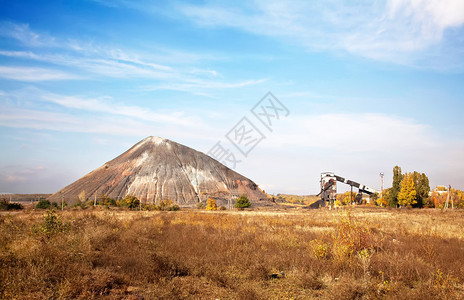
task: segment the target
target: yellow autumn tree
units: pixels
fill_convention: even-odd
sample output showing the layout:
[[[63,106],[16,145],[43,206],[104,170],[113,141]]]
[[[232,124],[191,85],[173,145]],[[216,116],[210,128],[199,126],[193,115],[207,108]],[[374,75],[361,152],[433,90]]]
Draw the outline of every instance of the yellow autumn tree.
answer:
[[[401,182],[401,186],[400,191],[398,194],[398,204],[402,206],[412,206],[412,205],[417,203],[417,193],[415,187],[413,176],[411,173],[405,173]]]
[[[356,192],[350,193],[352,192],[348,191],[340,195],[339,193],[337,196],[337,201],[340,202],[336,204],[338,205],[348,205],[355,201],[357,194]]]
[[[217,210],[217,207],[216,200],[212,198],[208,198],[207,203],[206,209],[209,210]]]
[[[387,200],[389,197],[388,193],[390,192],[390,189],[385,189],[382,194],[376,201],[377,205],[381,206],[382,207],[386,207],[388,205],[388,201]]]

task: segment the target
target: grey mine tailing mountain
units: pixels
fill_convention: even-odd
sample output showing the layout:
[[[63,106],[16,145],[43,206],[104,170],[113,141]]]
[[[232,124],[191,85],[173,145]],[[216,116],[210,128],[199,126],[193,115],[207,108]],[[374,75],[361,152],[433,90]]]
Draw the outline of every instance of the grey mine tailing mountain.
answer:
[[[241,195],[246,195],[251,202],[267,204],[266,194],[260,190],[254,182],[232,170],[205,154],[167,139],[151,136],[144,139],[122,154],[49,197],[51,201],[59,202],[63,199],[69,204],[73,204],[79,201],[78,195],[85,191],[86,198],[93,199],[103,194],[115,199],[122,198],[129,194],[134,195],[144,203],[156,203],[161,200],[169,199],[177,202],[182,206],[192,206],[211,197],[217,198],[218,200],[232,198]]]

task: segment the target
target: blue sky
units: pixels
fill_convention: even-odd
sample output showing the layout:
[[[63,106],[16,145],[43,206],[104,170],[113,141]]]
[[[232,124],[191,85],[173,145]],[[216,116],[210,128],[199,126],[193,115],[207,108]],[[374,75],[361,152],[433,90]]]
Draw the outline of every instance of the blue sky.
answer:
[[[128,1],[121,0],[77,1],[0,1],[0,191],[13,193],[54,192],[115,157],[146,136],[160,136],[186,145],[206,153],[219,141],[241,161],[234,169],[252,179],[269,193],[318,193],[320,172],[330,171],[376,188],[380,187],[379,172],[385,172],[385,186],[391,185],[393,167],[398,164],[406,171],[426,172],[433,185],[448,184],[464,190],[464,2],[456,0],[316,1],[249,1],[245,2],[211,1]],[[224,136],[243,118],[247,116],[266,137],[244,158]],[[269,90],[291,112],[273,123],[271,133],[249,111]]]

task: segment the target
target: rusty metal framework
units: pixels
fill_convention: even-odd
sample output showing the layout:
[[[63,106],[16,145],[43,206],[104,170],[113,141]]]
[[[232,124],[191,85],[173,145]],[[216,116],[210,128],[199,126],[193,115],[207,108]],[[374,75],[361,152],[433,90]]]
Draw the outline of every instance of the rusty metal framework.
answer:
[[[380,191],[354,181],[345,178],[337,175],[331,172],[322,172],[321,175],[321,190],[319,194],[317,194],[321,196],[322,203],[327,203],[331,206],[333,205],[336,199],[337,189],[337,181],[350,185],[352,191],[353,187],[358,188],[358,194],[355,200],[359,204],[362,200],[362,194],[364,193],[370,195],[376,193],[380,193]]]

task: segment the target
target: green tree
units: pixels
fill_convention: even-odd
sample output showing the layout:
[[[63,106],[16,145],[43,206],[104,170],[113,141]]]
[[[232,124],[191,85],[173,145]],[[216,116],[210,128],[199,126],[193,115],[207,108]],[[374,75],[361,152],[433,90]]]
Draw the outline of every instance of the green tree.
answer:
[[[417,195],[416,188],[414,182],[414,175],[410,173],[405,173],[401,182],[401,188],[399,193],[398,194],[398,204],[402,206],[411,206],[417,203],[416,199]]]
[[[40,209],[46,209],[53,208],[57,208],[58,206],[56,202],[50,202],[49,200],[43,199],[36,204],[35,208]]]
[[[413,175],[416,190],[417,204],[414,206],[421,207],[428,206],[429,204],[429,195],[430,189],[429,180],[425,173],[419,174],[418,172],[414,172]]]
[[[206,210],[215,210],[213,211],[217,210],[217,207],[216,200],[212,198],[208,198],[206,208]]]
[[[237,200],[235,204],[235,208],[237,208],[241,209],[251,207],[251,203],[247,197],[246,195],[241,195]]]
[[[395,166],[393,169],[393,182],[392,187],[389,192],[387,197],[386,198],[388,205],[392,207],[396,207],[398,204],[398,194],[400,191],[401,186],[401,182],[403,178],[403,176],[401,172],[401,168],[399,166]]]

